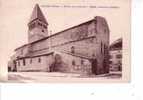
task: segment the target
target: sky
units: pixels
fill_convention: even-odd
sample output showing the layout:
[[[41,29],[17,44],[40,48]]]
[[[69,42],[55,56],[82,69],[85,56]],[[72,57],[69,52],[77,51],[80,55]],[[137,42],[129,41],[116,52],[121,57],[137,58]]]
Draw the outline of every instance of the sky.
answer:
[[[52,35],[56,32],[58,32],[73,26],[92,19],[96,16],[101,16],[105,18],[109,26],[110,32],[110,43],[121,37],[124,37],[125,34],[129,34],[130,30],[130,7],[129,0],[86,0],[35,0],[10,0],[12,1],[6,0],[1,0],[0,3],[0,56],[0,67],[6,66],[7,68],[7,63],[11,55],[14,54],[14,49],[28,42],[27,37],[28,39],[28,29],[27,24],[29,21],[33,9],[35,4],[38,3],[47,20],[49,24],[48,29],[52,31]],[[86,6],[85,8],[83,7],[76,7],[79,6]],[[50,7],[52,6],[61,6],[59,7]],[[64,5],[69,7],[63,7]],[[2,67],[0,70],[3,70]]]

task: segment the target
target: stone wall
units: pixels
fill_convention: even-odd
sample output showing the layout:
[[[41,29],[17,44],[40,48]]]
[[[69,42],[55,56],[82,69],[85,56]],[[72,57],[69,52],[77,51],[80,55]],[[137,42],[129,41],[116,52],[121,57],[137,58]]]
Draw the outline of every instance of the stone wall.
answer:
[[[27,58],[20,59],[16,61],[17,71],[49,71],[49,67],[53,60],[53,56],[51,55],[47,56],[41,56],[37,57]],[[25,59],[25,63],[24,65],[24,61]]]
[[[79,74],[91,74],[91,63],[89,59],[79,56],[71,54],[72,53],[62,52],[55,52],[54,57],[58,56],[56,55],[60,56],[60,60],[61,58],[59,65],[57,67],[59,67],[57,71],[64,72],[81,73]],[[55,67],[57,66],[53,66]]]

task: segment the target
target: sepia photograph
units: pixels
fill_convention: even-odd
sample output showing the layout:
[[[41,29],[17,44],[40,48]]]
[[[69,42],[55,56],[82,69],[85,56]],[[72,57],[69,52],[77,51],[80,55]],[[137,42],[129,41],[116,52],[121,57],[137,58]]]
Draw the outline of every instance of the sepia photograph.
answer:
[[[71,83],[82,82],[86,83],[90,82],[93,83],[100,82],[104,83],[109,82],[130,82],[130,23],[131,25],[130,16],[130,0],[111,0],[112,2],[102,0],[88,1],[80,1],[75,2],[71,1],[65,1],[61,2],[57,1],[46,0],[35,2],[31,0],[24,2],[24,0],[20,1],[14,0],[15,1],[4,2],[4,1],[0,3],[2,12],[2,16],[0,20],[2,28],[0,29],[1,35],[1,42],[2,50],[0,51],[2,55],[2,59],[0,75],[6,74],[8,80],[4,82],[13,83],[47,83],[52,82],[56,83],[60,82]]]

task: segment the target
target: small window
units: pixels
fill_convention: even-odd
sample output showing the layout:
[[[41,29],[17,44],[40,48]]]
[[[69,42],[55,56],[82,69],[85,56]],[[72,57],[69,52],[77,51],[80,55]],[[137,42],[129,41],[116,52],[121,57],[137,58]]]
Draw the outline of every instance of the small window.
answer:
[[[92,53],[92,57],[95,57],[95,53]]]
[[[75,61],[73,59],[72,64],[74,67],[75,65]]]
[[[30,60],[30,64],[32,64],[32,57]]]
[[[123,55],[120,54],[116,55],[116,58],[122,58],[122,56]]]
[[[82,66],[84,64],[84,60],[82,58],[81,63]]]
[[[38,25],[42,26],[41,22],[40,24],[39,22]]]
[[[27,65],[26,64],[25,59],[23,59],[23,66]]]
[[[42,26],[47,29],[47,26],[45,25]]]
[[[107,32],[105,28],[104,31],[105,34]]]
[[[102,53],[102,45],[103,45],[101,41],[101,55]]]
[[[44,32],[44,30],[41,31]]]
[[[71,53],[75,53],[75,47],[73,45],[71,48]]]
[[[38,62],[40,63],[41,62],[41,58],[38,58]]]

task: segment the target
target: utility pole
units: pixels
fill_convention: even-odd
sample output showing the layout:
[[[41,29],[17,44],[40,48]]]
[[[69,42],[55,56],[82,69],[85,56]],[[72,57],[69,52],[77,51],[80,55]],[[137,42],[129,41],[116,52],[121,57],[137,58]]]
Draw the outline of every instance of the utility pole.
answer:
[[[51,51],[52,46],[52,42],[51,38],[49,38],[50,44],[49,48]],[[50,37],[52,35],[52,31],[50,29],[49,34]]]

